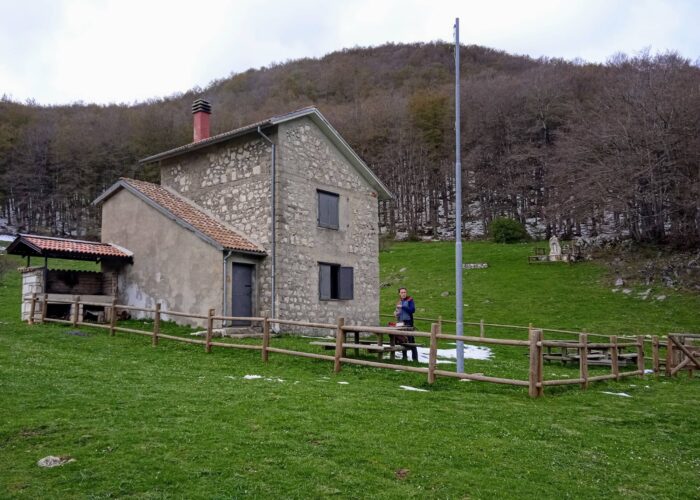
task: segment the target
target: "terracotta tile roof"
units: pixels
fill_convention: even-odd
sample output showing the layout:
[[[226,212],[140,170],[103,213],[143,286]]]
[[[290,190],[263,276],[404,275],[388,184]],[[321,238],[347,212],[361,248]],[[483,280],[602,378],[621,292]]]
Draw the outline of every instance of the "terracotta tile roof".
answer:
[[[79,254],[84,256],[107,257],[130,258],[132,255],[123,249],[109,243],[105,243],[49,237],[33,235],[21,234],[16,241],[17,244],[21,244],[28,245],[37,249],[42,254],[48,253],[75,254]]]
[[[174,216],[226,249],[261,254],[266,253],[263,249],[201,210],[200,208],[157,184],[122,177],[119,181],[127,184]]]

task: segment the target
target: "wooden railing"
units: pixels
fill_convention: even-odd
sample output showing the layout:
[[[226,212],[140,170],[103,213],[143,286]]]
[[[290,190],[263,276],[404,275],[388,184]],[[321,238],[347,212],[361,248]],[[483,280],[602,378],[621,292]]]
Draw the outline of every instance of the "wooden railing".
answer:
[[[433,384],[438,376],[526,387],[531,397],[541,397],[546,386],[579,384],[585,390],[592,381],[615,380],[629,376],[643,376],[645,372],[645,340],[643,336],[629,337],[608,336],[608,342],[589,342],[590,337],[599,337],[603,335],[578,332],[578,341],[545,340],[544,331],[562,332],[566,331],[527,327],[529,339],[525,340],[484,337],[484,326],[523,328],[510,325],[471,323],[480,327],[480,336],[460,336],[442,333],[442,324],[448,322],[440,319],[432,323],[429,331],[411,331],[409,335],[429,339],[428,367],[423,367],[346,357],[343,343],[348,331],[379,335],[396,334],[396,329],[375,326],[347,325],[342,317],[334,324],[286,320],[279,318],[257,317],[240,317],[216,315],[214,309],[209,309],[207,315],[162,310],[159,302],[154,308],[147,308],[117,304],[115,299],[111,304],[82,302],[78,296],[71,301],[49,300],[47,294],[40,298],[34,293],[28,300],[30,304],[29,324],[34,324],[38,310],[40,322],[53,322],[107,329],[112,337],[117,332],[130,333],[152,337],[152,346],[157,346],[161,339],[203,345],[207,353],[211,352],[212,347],[257,350],[261,351],[262,361],[267,363],[270,353],[290,355],[334,362],[334,373],[340,372],[342,363],[426,374],[428,382]],[[440,340],[525,348],[529,351],[529,371],[527,380],[490,376],[479,373],[460,373],[437,369],[437,348]],[[285,349],[271,346],[271,325],[285,325],[328,330],[333,332],[335,339],[335,349],[333,355]],[[574,379],[544,380],[544,352],[546,348],[573,349],[578,350],[579,377]],[[240,320],[262,325],[262,345],[213,341],[214,321],[226,322]],[[205,339],[193,339],[162,333],[160,327],[163,315],[207,320]],[[117,310],[129,310],[153,314],[153,326],[151,331],[120,327],[116,324]],[[589,376],[589,353],[594,349],[610,351],[611,369],[610,374]],[[79,315],[80,305],[103,306],[110,310],[110,321],[108,325],[82,321]],[[618,360],[619,349],[632,348],[636,351],[636,370],[620,371]],[[47,318],[48,303],[72,304],[71,320]],[[652,371],[658,375],[660,371],[659,338],[655,335],[652,340]]]

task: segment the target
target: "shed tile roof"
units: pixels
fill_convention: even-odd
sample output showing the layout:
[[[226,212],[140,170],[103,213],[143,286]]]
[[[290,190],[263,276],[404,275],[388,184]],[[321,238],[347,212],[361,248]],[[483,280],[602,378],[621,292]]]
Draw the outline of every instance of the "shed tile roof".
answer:
[[[51,256],[61,254],[70,258],[70,254],[76,254],[76,256],[93,257],[97,258],[102,257],[113,257],[127,259],[131,258],[132,254],[127,251],[112,244],[96,242],[24,234],[20,234],[16,240],[10,246],[9,251],[22,246],[28,247],[38,254]]]
[[[157,184],[122,177],[119,181],[131,187],[182,221],[218,244],[225,249],[254,253],[263,255],[267,252],[238,233],[207,214],[198,207]]]

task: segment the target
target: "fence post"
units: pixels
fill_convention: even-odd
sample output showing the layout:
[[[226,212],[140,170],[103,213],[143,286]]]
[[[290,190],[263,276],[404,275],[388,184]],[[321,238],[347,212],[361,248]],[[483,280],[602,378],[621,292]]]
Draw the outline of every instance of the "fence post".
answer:
[[[588,389],[588,335],[585,333],[579,333],[579,345],[580,343],[579,354],[580,378],[583,380],[580,386],[582,390]]]
[[[115,334],[115,329],[117,313],[116,308],[116,298],[113,298],[111,307],[110,326],[109,331],[110,336],[114,336]]]
[[[429,353],[428,382],[429,384],[433,384],[436,378],[435,373],[437,353],[437,346],[438,342],[437,335],[441,333],[440,328],[440,323],[436,324],[434,322],[431,326],[430,346]]]
[[[619,355],[618,340],[617,336],[613,335],[614,336],[610,336],[610,341],[611,345],[610,349],[611,369],[616,381],[620,379],[619,372]]]
[[[670,339],[668,334],[666,337],[666,353],[665,376],[669,377],[673,376],[672,370],[674,367],[674,363],[675,355],[674,350],[675,348],[673,343]]]
[[[156,302],[155,306],[154,321],[153,333],[152,344],[153,348],[157,346],[159,341],[158,336],[160,332],[161,308],[161,304]]]
[[[660,370],[659,347],[659,336],[655,334],[652,338],[652,367],[654,374],[658,377]]]
[[[213,332],[213,317],[215,313],[215,309],[212,308],[208,310],[207,324],[207,328],[205,348],[205,353],[211,353],[211,340]]]
[[[542,331],[529,327],[529,384],[529,396],[535,398],[539,397],[543,395],[543,386],[538,387],[537,384],[543,382],[543,377],[541,372],[543,364],[542,363],[542,345],[537,344],[542,341]]]
[[[485,330],[484,321],[482,318],[480,321],[480,337],[483,338],[485,337]]]
[[[73,305],[72,324],[75,328],[77,326],[79,313],[80,296],[76,296],[73,302]]]
[[[36,293],[32,293],[31,299],[30,310],[28,320],[28,324],[32,325],[34,324],[35,306],[37,298],[36,297]]]
[[[41,318],[40,322],[44,324],[47,315],[48,303],[48,294],[44,294],[43,302],[42,303]]]
[[[640,372],[639,379],[644,377],[645,364],[644,353],[644,336],[638,334],[637,339],[637,367]]]
[[[269,319],[266,315],[263,320],[263,334],[262,357],[262,361],[267,363],[269,358],[269,351],[268,351],[270,335],[270,323]]]
[[[345,323],[344,317],[340,317],[337,319],[336,338],[335,350],[334,361],[334,373],[339,373],[341,369],[341,359],[343,352],[344,333],[342,329]]]

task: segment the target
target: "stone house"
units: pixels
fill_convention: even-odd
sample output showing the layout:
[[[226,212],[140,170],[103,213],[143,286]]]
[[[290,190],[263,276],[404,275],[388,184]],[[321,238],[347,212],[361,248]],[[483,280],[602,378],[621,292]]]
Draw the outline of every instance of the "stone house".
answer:
[[[268,316],[300,321],[334,322],[339,315],[356,324],[378,324],[379,290],[378,248],[378,201],[392,198],[388,190],[316,108],[309,107],[214,136],[209,135],[210,104],[200,99],[193,104],[194,142],[144,159],[140,163],[160,165],[160,185],[122,178],[94,201],[102,206],[102,240],[131,250],[134,262],[119,269],[119,300],[126,304],[150,307],[160,301],[163,309],[202,315],[210,308],[229,316]],[[233,326],[247,325],[241,320]]]

